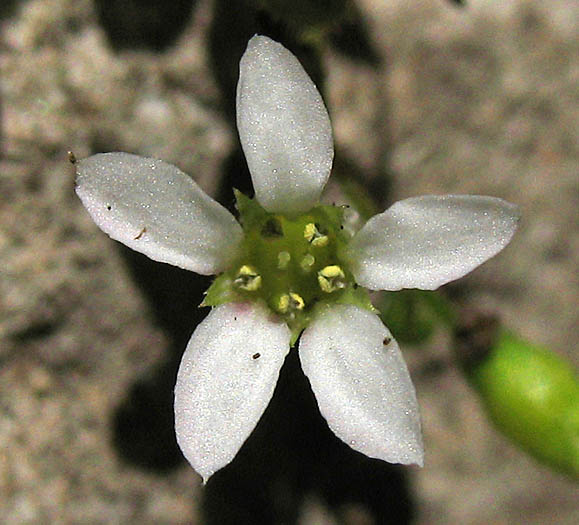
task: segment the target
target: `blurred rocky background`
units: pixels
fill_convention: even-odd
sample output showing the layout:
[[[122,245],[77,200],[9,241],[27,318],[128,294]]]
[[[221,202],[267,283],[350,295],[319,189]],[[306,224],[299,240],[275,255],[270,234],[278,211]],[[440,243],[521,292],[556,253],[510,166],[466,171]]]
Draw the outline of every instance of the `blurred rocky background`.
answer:
[[[100,151],[124,151],[161,158],[180,167],[225,205],[232,207],[231,186],[251,191],[235,129],[233,96],[239,59],[250,36],[259,30],[281,40],[299,56],[323,90],[334,126],[336,145],[336,176],[326,198],[340,202],[338,179],[361,181],[382,206],[400,198],[427,193],[476,193],[498,196],[521,205],[523,217],[519,233],[503,253],[446,291],[462,304],[490,309],[528,340],[546,345],[576,363],[579,236],[577,226],[578,183],[579,13],[575,0],[467,0],[466,5],[443,0],[362,0],[346,5],[346,19],[333,20],[330,11],[322,35],[304,34],[264,10],[265,0],[174,0],[3,0],[0,6],[0,519],[1,523],[127,523],[474,524],[578,524],[576,485],[528,458],[492,428],[452,358],[449,336],[441,331],[428,346],[404,348],[422,408],[426,453],[425,468],[397,468],[364,458],[334,440],[318,413],[294,353],[286,364],[272,406],[236,460],[201,489],[200,479],[181,457],[173,435],[172,389],[179,358],[193,329],[206,313],[196,308],[210,280],[132,254],[97,230],[74,193],[74,171],[67,159],[69,149],[81,158]]]

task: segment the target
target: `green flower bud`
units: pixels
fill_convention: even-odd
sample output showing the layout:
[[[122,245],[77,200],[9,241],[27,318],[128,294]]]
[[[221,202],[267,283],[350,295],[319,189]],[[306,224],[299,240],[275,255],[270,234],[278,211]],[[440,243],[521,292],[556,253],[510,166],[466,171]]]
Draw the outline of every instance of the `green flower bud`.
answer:
[[[458,332],[459,350],[469,347],[470,354],[461,353],[469,378],[480,396],[490,418],[499,430],[536,459],[579,480],[579,385],[573,366],[564,359],[545,348],[529,343],[506,331],[499,329],[495,320],[479,318],[477,322]]]

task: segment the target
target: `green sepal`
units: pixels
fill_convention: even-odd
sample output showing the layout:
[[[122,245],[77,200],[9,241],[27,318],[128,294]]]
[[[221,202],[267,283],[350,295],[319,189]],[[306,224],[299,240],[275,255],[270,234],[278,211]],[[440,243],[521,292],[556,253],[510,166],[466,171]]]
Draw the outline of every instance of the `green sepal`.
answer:
[[[326,219],[327,222],[332,225],[334,229],[338,232],[340,231],[340,226],[343,222],[344,216],[344,207],[342,206],[320,205],[312,209],[311,213],[318,215],[320,219],[322,218]]]
[[[341,177],[339,180],[339,184],[342,191],[347,199],[353,207],[360,215],[363,220],[365,221],[384,210],[379,210],[374,199],[368,191],[368,188],[356,180],[351,177]]]
[[[579,480],[579,383],[572,365],[566,360],[547,349],[527,342],[508,332],[501,330],[495,344],[486,358],[471,369],[469,375],[473,385],[481,397],[490,418],[497,428],[533,457],[555,469]]]
[[[205,297],[199,307],[207,307],[205,306],[215,307],[226,303],[233,302],[240,299],[234,291],[232,285],[232,277],[228,274],[222,274],[216,278],[205,293]]]
[[[252,199],[236,189],[233,189],[236,202],[236,208],[239,213],[239,218],[244,230],[247,231],[256,228],[270,215],[257,201],[257,199]]]
[[[344,304],[353,305],[369,311],[378,315],[379,311],[372,304],[368,290],[364,288],[356,286],[349,286],[340,293],[335,300],[331,300],[333,304]]]
[[[290,342],[290,347],[293,348],[302,332],[306,327],[309,322],[309,318],[302,317],[300,324],[291,324],[289,325],[291,333]]]

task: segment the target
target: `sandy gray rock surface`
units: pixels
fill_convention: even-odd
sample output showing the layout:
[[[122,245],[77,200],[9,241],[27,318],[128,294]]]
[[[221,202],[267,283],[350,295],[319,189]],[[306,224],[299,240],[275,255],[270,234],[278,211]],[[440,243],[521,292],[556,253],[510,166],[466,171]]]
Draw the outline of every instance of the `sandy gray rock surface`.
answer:
[[[96,228],[74,194],[74,171],[67,161],[68,149],[81,158],[98,151],[119,150],[161,158],[192,174],[203,188],[215,195],[237,141],[219,74],[213,70],[207,39],[220,10],[201,0],[174,43],[163,50],[114,50],[90,0],[28,0],[0,6],[0,122],[0,514],[3,523],[200,523],[201,479],[175,455],[170,424],[170,385],[175,361],[199,318],[200,290],[210,282],[158,270],[128,254]],[[523,335],[576,361],[579,235],[577,227],[578,167],[578,10],[573,0],[500,2],[492,0],[474,0],[463,10],[439,0],[417,2],[364,0],[357,4],[381,64],[371,66],[326,48],[322,54],[327,99],[339,152],[374,186],[388,173],[394,199],[425,193],[478,193],[498,196],[519,204],[523,214],[520,232],[507,250],[463,281],[470,302],[497,310],[509,325]],[[415,503],[414,523],[469,524],[483,523],[568,524],[579,522],[575,485],[523,455],[490,426],[464,379],[451,363],[448,338],[441,333],[429,348],[406,350],[423,411],[426,457],[425,469],[410,469],[410,490]],[[299,512],[301,523],[373,523],[363,506],[330,508],[315,494],[308,494]],[[125,414],[153,414],[151,432],[159,432],[159,449],[170,449],[142,465],[145,453],[126,450],[133,424],[146,432],[149,419]],[[145,406],[132,412],[130,401],[137,385],[162,383],[163,400],[137,396]],[[166,288],[183,301],[171,311]],[[329,199],[340,193],[329,187]]]

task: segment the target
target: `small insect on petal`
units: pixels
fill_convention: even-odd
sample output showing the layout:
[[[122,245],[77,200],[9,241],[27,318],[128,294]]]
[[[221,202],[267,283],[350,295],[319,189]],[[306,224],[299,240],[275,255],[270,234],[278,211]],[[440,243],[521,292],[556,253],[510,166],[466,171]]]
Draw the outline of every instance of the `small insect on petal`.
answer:
[[[255,352],[252,356],[252,357],[254,360],[258,359],[261,355],[258,351],[256,354]]]
[[[139,233],[134,239],[137,240],[141,239],[144,233],[145,234],[147,230],[147,228],[145,227],[143,227]]]

